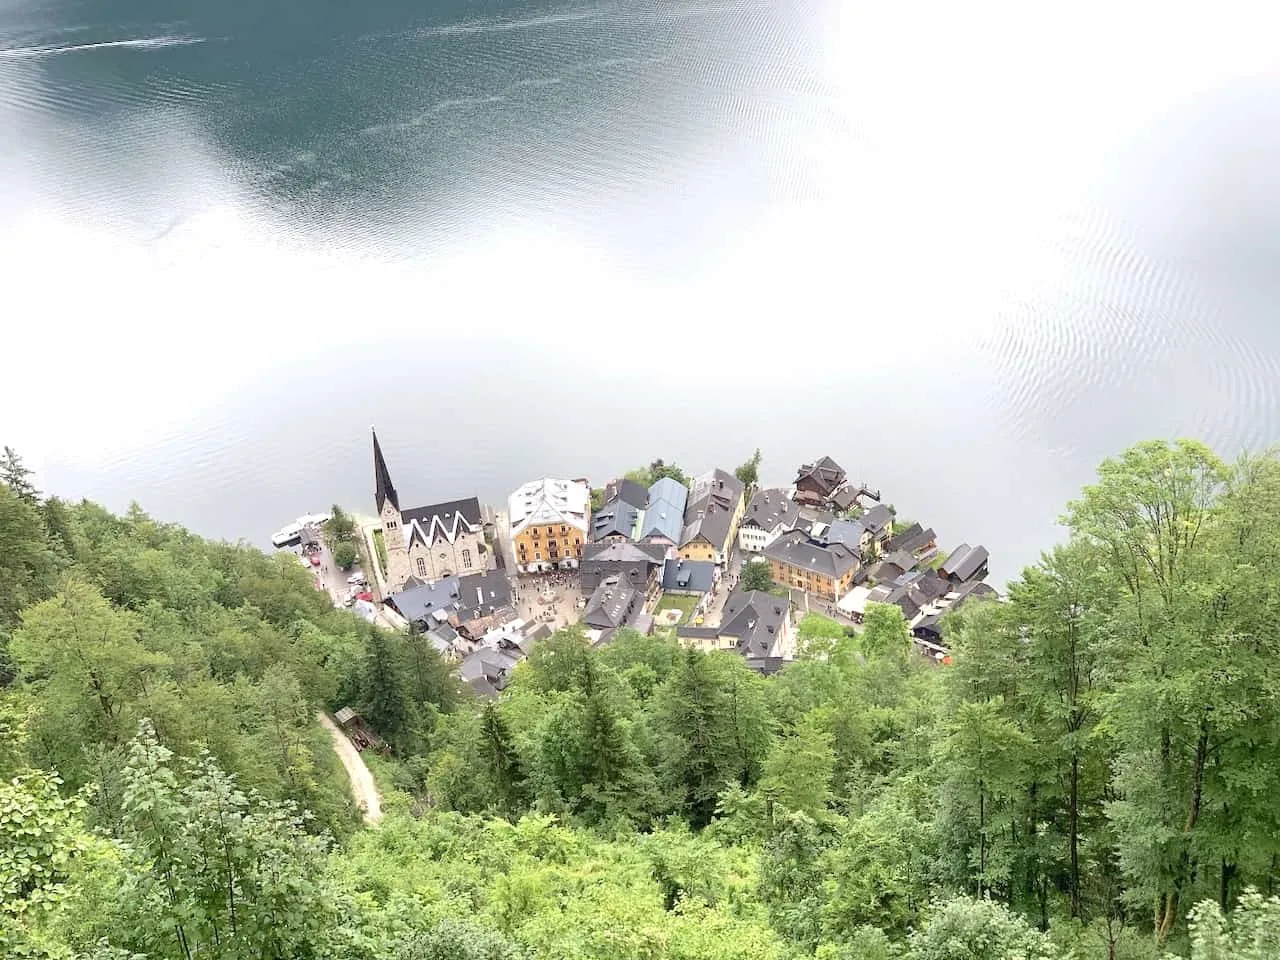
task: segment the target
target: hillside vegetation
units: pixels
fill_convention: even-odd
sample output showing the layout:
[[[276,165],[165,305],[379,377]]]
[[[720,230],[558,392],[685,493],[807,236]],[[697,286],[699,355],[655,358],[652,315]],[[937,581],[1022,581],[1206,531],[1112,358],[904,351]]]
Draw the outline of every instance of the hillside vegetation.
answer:
[[[1225,464],[1201,444],[1151,442],[1109,460],[1063,516],[1069,536],[1010,586],[1007,602],[973,602],[946,622],[955,664],[937,668],[916,657],[898,609],[874,606],[857,636],[813,614],[801,623],[803,658],[770,679],[753,674],[735,655],[687,652],[667,640],[627,633],[598,650],[571,628],[540,644],[497,703],[479,704],[463,693],[429,645],[379,630],[331,606],[294,559],[202,540],[132,508],[125,517],[39,495],[15,456],[0,467],[0,957],[417,960],[890,960],[1272,959],[1280,955],[1280,699],[1280,628],[1280,460],[1268,454]],[[314,711],[356,705],[392,747],[369,762],[383,787],[386,817],[364,829]]]

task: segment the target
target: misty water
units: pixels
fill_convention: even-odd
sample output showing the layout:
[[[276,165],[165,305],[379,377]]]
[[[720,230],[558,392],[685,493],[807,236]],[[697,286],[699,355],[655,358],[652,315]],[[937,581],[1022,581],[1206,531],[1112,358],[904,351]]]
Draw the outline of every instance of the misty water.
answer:
[[[798,462],[829,453],[950,544],[985,542],[1003,580],[1055,538],[1055,517],[1102,457],[1146,436],[1198,436],[1228,455],[1278,439],[1280,63],[1262,5],[1216,5],[1194,19],[1165,4],[887,4],[809,0],[381,4],[10,0],[0,5],[0,248],[5,386],[0,439],[24,451],[44,489],[121,508],[130,500],[206,535],[264,543],[271,529],[334,501],[372,512],[369,424],[375,424],[406,503],[476,495],[494,503],[523,481],[546,474],[602,479],[659,455],[693,472],[735,465],[760,446],[765,481],[789,482]]]

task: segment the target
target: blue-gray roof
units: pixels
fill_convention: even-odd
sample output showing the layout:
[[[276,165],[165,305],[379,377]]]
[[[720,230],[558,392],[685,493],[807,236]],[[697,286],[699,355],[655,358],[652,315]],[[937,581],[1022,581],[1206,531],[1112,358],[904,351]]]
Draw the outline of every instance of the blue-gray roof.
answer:
[[[591,542],[596,542],[610,536],[631,537],[640,512],[638,508],[624,501],[618,500],[605,506],[593,515],[590,536]]]
[[[831,522],[823,537],[828,543],[841,543],[853,550],[858,550],[862,536],[867,532],[867,528],[860,519],[851,520],[837,519]]]
[[[684,513],[688,497],[688,489],[670,477],[662,477],[649,488],[649,505],[645,510],[640,537],[659,536],[665,537],[675,544],[680,542],[684,519]]]
[[[664,590],[706,593],[713,590],[717,568],[716,563],[709,561],[694,561],[675,558],[667,560],[664,567],[662,585]]]
[[[416,621],[424,619],[437,610],[452,612],[459,599],[459,578],[451,575],[432,584],[415,586],[391,596],[389,600],[398,612],[409,621]]]

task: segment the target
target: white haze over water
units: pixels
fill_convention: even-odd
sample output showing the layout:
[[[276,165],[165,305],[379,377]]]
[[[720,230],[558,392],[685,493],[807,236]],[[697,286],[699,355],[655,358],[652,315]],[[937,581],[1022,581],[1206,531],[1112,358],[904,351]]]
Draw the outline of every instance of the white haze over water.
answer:
[[[501,195],[479,199],[457,231],[412,256],[344,245],[342,234],[299,236],[256,204],[232,158],[221,155],[179,105],[152,121],[167,126],[136,163],[149,185],[132,220],[51,180],[45,161],[66,142],[46,129],[46,114],[11,101],[0,62],[0,257],[6,352],[0,434],[48,476],[92,474],[235,408],[267,423],[277,413],[263,383],[315,371],[313,417],[329,419],[342,383],[359,398],[364,374],[392,358],[437,357],[444,333],[459,357],[491,350],[486,376],[521,394],[537,360],[567,350],[588,366],[613,350],[634,358],[634,331],[714,342],[714,359],[697,388],[720,396],[701,415],[713,454],[759,443],[765,449],[814,395],[833,417],[801,437],[812,454],[856,448],[850,470],[902,491],[899,500],[954,541],[928,510],[987,491],[1028,533],[1010,542],[1019,564],[1052,534],[1053,515],[1102,455],[1142,435],[1194,431],[1223,444],[1273,439],[1204,413],[1195,393],[1167,398],[1092,447],[1089,417],[1067,430],[1061,408],[1107,402],[1100,418],[1113,422],[1138,395],[1098,372],[1115,351],[1134,351],[1131,328],[1092,326],[1083,333],[1036,320],[1042,305],[1078,291],[1093,270],[1161,273],[1144,264],[1180,223],[1178,204],[1189,184],[1153,177],[1168,131],[1185,123],[1185,110],[1227,91],[1258,88],[1273,100],[1280,63],[1276,7],[1266,4],[1071,3],[831,3],[813,8],[824,84],[777,113],[753,145],[706,143],[718,165],[683,189],[698,190],[699,210],[725,210],[726,223],[682,221],[669,184],[637,184],[629,205],[668,205],[671,233],[699,238],[696,270],[651,270],[568,216],[530,214]],[[1275,356],[1250,346],[1250,332],[1223,333],[1174,318],[1151,334],[1126,378],[1180,377],[1195,367],[1201,338],[1268,371]],[[690,390],[689,363],[677,356],[668,364],[622,369],[608,382],[626,402]],[[1225,294],[1183,261],[1175,301],[1220,304]],[[767,180],[771,203],[743,222],[734,192],[752,178]],[[1272,395],[1237,397],[1229,371],[1202,384],[1213,405],[1268,403]],[[637,426],[633,461],[663,449],[661,430]],[[604,417],[612,405],[564,384],[566,403],[589,403]],[[219,523],[206,532],[259,539],[262,531]],[[857,424],[872,416],[900,422],[882,436]],[[565,434],[592,417],[565,413]],[[96,56],[70,46],[41,55]],[[934,429],[959,414],[967,430]],[[142,58],[158,38],[131,40]],[[968,446],[973,461],[960,468],[952,457]],[[202,530],[195,508],[179,518]],[[792,464],[772,461],[781,482]],[[744,382],[758,400],[737,400]],[[641,423],[645,407],[622,411]],[[1207,157],[1222,145],[1194,145]],[[696,451],[697,434],[677,446]]]

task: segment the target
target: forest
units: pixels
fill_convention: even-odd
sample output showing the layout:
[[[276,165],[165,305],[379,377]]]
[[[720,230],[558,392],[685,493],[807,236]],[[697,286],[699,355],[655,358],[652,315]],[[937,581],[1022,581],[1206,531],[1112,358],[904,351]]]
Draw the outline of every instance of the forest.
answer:
[[[1269,452],[1226,462],[1197,441],[1149,441],[1117,454],[1062,512],[1062,539],[1009,585],[1003,600],[972,602],[944,622],[953,662],[943,667],[917,656],[897,607],[872,607],[857,633],[813,613],[800,620],[801,657],[770,678],[755,674],[735,655],[684,650],[671,638],[626,632],[596,649],[573,627],[539,643],[497,702],[475,701],[426,642],[378,629],[331,605],[294,558],[202,539],[133,507],[122,516],[44,493],[13,450],[0,461],[0,956],[60,960],[543,960],[1272,960],[1280,956],[1280,628],[1280,456]],[[389,745],[369,762],[385,798],[382,822],[364,827],[316,711],[355,705]]]

